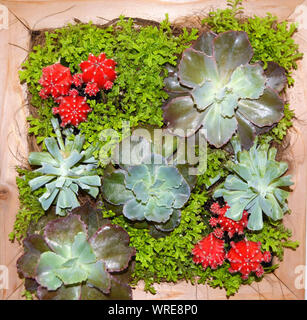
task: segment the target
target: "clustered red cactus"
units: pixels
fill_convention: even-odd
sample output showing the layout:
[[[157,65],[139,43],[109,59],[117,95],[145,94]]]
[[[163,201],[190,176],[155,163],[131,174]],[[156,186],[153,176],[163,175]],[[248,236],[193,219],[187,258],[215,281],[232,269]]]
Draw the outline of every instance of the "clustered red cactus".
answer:
[[[58,63],[43,68],[42,72],[42,76],[39,82],[43,87],[39,94],[42,99],[46,99],[50,96],[53,96],[55,102],[59,104],[59,106],[53,108],[53,113],[60,115],[62,121],[60,126],[64,127],[69,124],[70,124],[76,127],[82,122],[87,120],[87,114],[92,110],[86,102],[86,98],[82,95],[87,95],[90,97],[96,96],[101,89],[108,90],[112,88],[114,80],[116,79],[117,75],[115,70],[116,62],[111,59],[106,59],[106,54],[102,53],[97,57],[90,53],[87,61],[82,61],[80,65],[82,72],[71,75],[70,69]],[[81,90],[81,96],[79,93]]]
[[[89,54],[88,60],[81,62],[80,67],[82,71],[82,78],[84,82],[90,84],[95,83],[99,89],[103,89],[107,90],[112,89],[113,83],[117,76],[115,70],[116,62],[111,59],[106,59],[105,53],[102,53],[97,57],[92,54]]]
[[[192,251],[193,257],[193,261],[197,264],[201,263],[205,270],[209,265],[212,269],[216,269],[218,266],[222,265],[225,259],[224,240],[218,239],[212,232],[206,237],[204,238],[196,244]]]
[[[92,110],[86,102],[86,98],[79,96],[77,89],[70,90],[69,95],[62,98],[59,107],[52,108],[53,114],[59,114],[62,120],[61,125],[64,128],[68,123],[76,127],[80,124],[78,123],[85,121],[88,113]]]
[[[53,98],[57,98],[61,96],[67,95],[72,83],[72,78],[71,74],[70,69],[58,63],[51,65],[42,69],[42,76],[39,82],[43,87],[39,94],[44,99],[51,95]]]
[[[222,207],[221,208],[217,201],[211,205],[210,209],[212,213],[218,216],[219,217],[212,217],[209,222],[211,226],[216,228],[214,232],[215,232],[215,234],[218,238],[222,238],[225,232],[229,233],[228,234],[229,238],[233,238],[234,234],[238,234],[239,235],[244,234],[244,230],[247,226],[248,222],[248,215],[247,211],[243,211],[243,213],[242,217],[239,221],[235,221],[226,217],[225,216],[225,215],[227,211],[230,207],[226,204]],[[220,226],[219,228],[216,226]]]
[[[257,277],[261,277],[264,272],[261,262],[270,262],[271,258],[271,255],[269,251],[261,252],[261,242],[253,242],[245,239],[241,241],[236,243],[232,241],[230,250],[227,254],[227,258],[230,263],[231,267],[229,269],[230,273],[239,272],[242,274],[242,279],[247,279],[251,272],[255,272]]]
[[[247,225],[248,212],[244,212],[241,221],[234,221],[225,217],[225,214],[230,207],[227,204],[222,207],[216,202],[212,204],[210,211],[219,217],[212,217],[209,222],[212,227],[215,227],[214,231],[197,243],[192,250],[193,257],[193,261],[197,264],[201,263],[205,270],[208,266],[214,269],[223,264],[226,259],[229,261],[230,265],[229,272],[233,273],[237,272],[241,273],[243,279],[247,279],[250,273],[254,272],[257,277],[261,277],[264,272],[261,262],[270,262],[272,257],[269,251],[261,252],[261,242],[249,241],[245,239],[236,243],[233,241],[230,242],[231,249],[226,253],[225,249],[224,232],[228,233],[229,238],[232,238],[236,234],[244,234],[244,229]]]

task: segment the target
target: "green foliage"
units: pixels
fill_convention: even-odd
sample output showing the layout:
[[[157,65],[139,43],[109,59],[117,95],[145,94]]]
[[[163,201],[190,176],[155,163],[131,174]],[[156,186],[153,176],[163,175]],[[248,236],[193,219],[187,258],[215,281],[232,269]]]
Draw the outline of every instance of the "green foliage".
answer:
[[[258,242],[259,240],[262,244],[262,249],[265,250],[270,251],[277,256],[280,261],[282,262],[284,253],[284,248],[290,248],[294,250],[299,246],[299,242],[290,240],[292,234],[291,230],[287,229],[282,223],[282,221],[276,221],[278,222],[270,221],[265,221],[263,229],[259,232],[247,233],[248,240]]]
[[[268,61],[274,61],[286,69],[288,78],[288,84],[291,85],[295,82],[291,75],[291,69],[296,69],[297,67],[296,61],[301,58],[303,54],[299,52],[298,46],[295,42],[292,37],[296,29],[296,24],[287,22],[288,21],[278,22],[277,18],[268,13],[265,17],[260,17],[256,16],[245,19],[242,18],[243,7],[239,6],[242,2],[239,0],[235,0],[227,2],[231,6],[224,10],[218,9],[215,11],[210,12],[208,17],[202,20],[206,24],[215,32],[220,33],[228,30],[243,31],[247,32],[249,39],[254,50],[254,55],[251,62],[262,61],[265,63],[265,69]]]
[[[24,292],[23,290],[22,297],[23,297],[27,300],[33,300],[33,294],[29,291],[25,290]]]
[[[27,230],[31,222],[37,223],[37,222],[45,213],[38,199],[45,191],[45,188],[41,188],[33,192],[30,187],[28,183],[31,180],[41,175],[41,174],[17,167],[17,172],[19,176],[16,177],[16,181],[19,192],[19,199],[20,205],[18,213],[17,213],[13,231],[10,233],[9,238],[12,241],[16,240],[20,242],[26,236]]]
[[[54,63],[60,59],[62,63],[68,65],[72,72],[80,72],[79,65],[82,60],[86,60],[90,52],[96,55],[104,51],[108,58],[114,59],[117,63],[116,69],[118,76],[112,89],[102,97],[100,102],[91,101],[90,104],[94,111],[88,116],[88,122],[82,123],[79,127],[86,139],[85,149],[94,141],[98,141],[98,135],[102,129],[110,128],[120,131],[122,120],[130,121],[132,128],[142,123],[162,126],[162,107],[163,100],[168,98],[167,93],[163,91],[163,79],[167,72],[163,66],[167,63],[176,65],[177,56],[189,45],[190,41],[196,39],[196,29],[190,33],[185,30],[178,36],[174,36],[167,18],[161,23],[159,28],[152,26],[147,26],[140,29],[135,28],[133,20],[120,17],[120,21],[114,27],[100,28],[90,24],[70,25],[64,28],[58,29],[51,33],[45,32],[45,44],[35,46],[28,59],[23,65],[23,69],[20,73],[20,80],[26,82],[32,98],[31,104],[38,108],[39,121],[35,121],[32,116],[29,119],[31,127],[30,131],[37,137],[39,143],[52,132],[48,122],[51,117],[51,107],[56,105],[50,99],[43,101],[38,94],[42,86],[38,83],[41,76],[41,71],[43,67]]]
[[[193,280],[195,276],[201,274],[201,268],[193,263],[192,258],[191,251],[195,243],[201,239],[203,234],[207,232],[207,228],[202,221],[201,213],[203,204],[209,199],[205,191],[203,193],[193,194],[187,205],[182,211],[181,222],[179,226],[168,236],[156,239],[150,235],[148,229],[139,229],[132,227],[123,216],[115,217],[112,222],[125,228],[130,237],[130,245],[136,248],[136,263],[133,280],[134,285],[140,280],[144,280],[146,289],[154,293],[154,290],[151,285],[163,281],[175,282],[181,279]],[[103,216],[110,216],[110,212]]]
[[[278,123],[278,124],[267,133],[260,136],[259,135],[259,140],[261,144],[265,139],[271,138],[276,142],[280,144],[283,140],[287,133],[288,129],[292,127],[293,125],[292,119],[293,119],[295,115],[293,110],[289,109],[289,104],[285,104],[284,112],[284,116]]]

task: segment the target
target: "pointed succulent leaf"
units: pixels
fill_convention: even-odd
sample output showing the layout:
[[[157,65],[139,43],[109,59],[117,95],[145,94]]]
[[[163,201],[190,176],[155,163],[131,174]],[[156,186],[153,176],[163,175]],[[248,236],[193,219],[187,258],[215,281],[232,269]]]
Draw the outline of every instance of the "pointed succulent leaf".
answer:
[[[42,253],[50,250],[44,241],[41,235],[31,235],[24,240],[23,244],[25,253],[19,258],[17,262],[17,266],[18,272],[22,274],[26,278],[35,278],[36,272],[36,267],[38,263],[40,256]]]
[[[216,37],[217,35],[214,33],[210,31],[208,32],[204,32],[201,34],[193,45],[192,47],[196,50],[199,51],[204,52],[206,55],[211,56],[213,55],[213,41]]]
[[[241,145],[247,150],[252,146],[255,138],[256,134],[255,126],[241,114],[239,110],[236,113],[236,119],[238,123],[238,126],[237,133],[240,140]]]
[[[221,113],[222,112],[221,108],[221,104],[215,103],[204,112],[206,113],[202,122],[206,139],[212,144],[216,147],[219,148],[225,144],[231,137],[235,132],[237,128],[237,122],[235,117],[231,118],[223,117]]]
[[[140,221],[145,219],[146,204],[143,204],[142,202],[135,200],[137,199],[132,198],[125,203],[123,209],[123,215],[130,220],[135,221],[135,220]]]
[[[179,66],[179,71],[178,75],[179,77],[180,83],[188,87],[192,88],[198,85],[200,85],[206,80],[211,80],[212,82],[216,82],[218,78],[218,73],[216,64],[214,58],[210,56],[208,56],[204,53],[197,51],[191,48],[185,50],[182,56]]]
[[[163,206],[158,206],[155,201],[151,198],[146,205],[146,207],[144,215],[146,219],[147,220],[155,222],[160,222],[164,223],[169,220],[170,217],[174,209]]]
[[[56,269],[61,267],[62,264],[65,263],[65,258],[53,252],[47,251],[49,252],[44,252],[40,257],[36,272],[37,274],[36,280],[41,286],[45,287],[49,290],[55,290],[59,288],[62,284],[62,280],[58,278],[55,272]]]
[[[110,292],[109,294],[105,294],[103,293],[99,290],[93,287],[91,287],[87,285],[83,285],[82,287],[81,300],[131,300],[132,298],[132,290],[130,286],[125,283],[118,282],[114,277],[111,277],[111,287]]]
[[[173,210],[173,212],[170,218],[166,223],[154,224],[155,228],[163,232],[169,232],[173,230],[177,227],[179,226],[181,219],[181,211],[177,209],[175,210]]]
[[[75,240],[75,236],[80,232],[87,234],[86,225],[81,221],[80,217],[76,215],[71,214],[66,217],[58,219],[52,221],[47,225],[45,229],[44,236],[46,242],[51,249],[56,253],[64,257],[68,257],[70,254],[70,249],[73,244]]]
[[[126,189],[125,182],[125,176],[128,174],[124,171],[122,170],[115,170],[111,175],[107,176],[103,179],[102,192],[103,195],[106,200],[112,204],[118,205],[126,203],[129,200],[133,198],[132,190]]]
[[[167,125],[167,128],[170,132],[182,137],[189,136],[193,134],[201,127],[204,116],[204,113],[199,112],[194,106],[193,100],[189,95],[184,97],[179,97],[171,100],[164,108],[164,114],[163,112],[164,119]]]
[[[74,243],[72,244],[71,251],[72,257],[78,257],[78,262],[85,264],[88,264],[93,263],[96,261],[96,257],[92,249],[87,240],[87,237],[85,233],[81,232],[79,232],[75,237]]]
[[[281,92],[285,86],[287,82],[287,79],[285,69],[280,66],[276,63],[271,61],[269,61],[267,67],[265,71],[265,75],[267,79],[267,86],[277,91],[277,92]]]
[[[195,87],[191,93],[195,103],[197,107],[200,111],[204,110],[214,102],[217,92],[216,84],[211,81],[206,81],[200,85]]]
[[[214,40],[214,56],[217,64],[218,70],[220,77],[224,83],[228,82],[234,70],[241,65],[247,64],[251,59],[253,55],[253,50],[251,46],[246,33],[242,31],[229,31],[219,34]]]
[[[50,153],[46,152],[31,152],[28,159],[30,165],[42,165],[43,163],[47,163],[54,166],[58,166],[58,161],[57,161],[52,157]]]
[[[54,291],[49,291],[45,288],[41,286],[37,288],[37,293],[39,300],[78,300],[80,299],[81,291],[81,286],[79,285],[77,286],[62,286],[58,289]]]
[[[54,179],[54,176],[39,176],[29,181],[29,186],[31,187],[32,191],[34,191],[38,189],[43,186],[49,182]]]
[[[85,267],[88,273],[87,282],[88,286],[94,287],[100,290],[104,293],[106,294],[110,292],[111,283],[110,274],[106,271],[106,267],[104,262],[102,261],[97,261],[96,263],[87,265]]]
[[[44,140],[46,147],[51,155],[58,161],[60,162],[63,161],[63,156],[55,138],[51,137],[49,137]]]
[[[243,99],[239,101],[238,106],[238,110],[243,116],[256,125],[260,127],[269,126],[276,122],[280,121],[283,116],[284,106],[283,102],[276,92],[269,88],[265,88],[263,95],[259,99],[255,100],[247,100]]]
[[[235,93],[238,97],[246,99],[256,99],[260,97],[263,93],[265,87],[265,83],[266,79],[263,75],[263,70],[261,66],[257,64],[251,65],[240,66],[236,69],[235,69],[227,86],[229,88]]]
[[[88,272],[75,263],[73,265],[63,266],[59,267],[54,270],[54,274],[65,284],[63,285],[70,285],[82,283],[88,279]]]
[[[102,260],[105,264],[108,272],[116,272],[121,271],[127,268],[130,260],[135,254],[135,249],[129,246],[130,239],[128,233],[122,228],[116,225],[105,225],[97,231],[89,241],[91,245],[98,260]]]

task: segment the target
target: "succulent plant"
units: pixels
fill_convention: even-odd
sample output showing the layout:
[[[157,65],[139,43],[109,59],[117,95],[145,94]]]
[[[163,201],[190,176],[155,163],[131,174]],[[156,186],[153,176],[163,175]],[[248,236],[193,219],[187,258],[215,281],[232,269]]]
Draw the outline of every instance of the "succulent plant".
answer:
[[[76,127],[82,122],[87,119],[87,114],[92,111],[92,110],[86,102],[86,98],[79,95],[78,91],[75,89],[69,91],[69,96],[62,97],[58,100],[60,104],[52,109],[53,114],[59,114],[61,119],[61,126],[64,127],[67,125],[72,125]]]
[[[36,282],[35,290],[39,299],[70,300],[86,300],[131,299],[131,289],[128,284],[131,269],[131,259],[135,254],[135,249],[129,246],[129,237],[126,231],[117,225],[113,225],[102,219],[102,213],[86,204],[76,209],[66,217],[49,221],[45,217],[43,234],[31,234],[24,241],[25,254],[17,260],[17,267],[20,275],[26,278]]]
[[[194,263],[198,264],[201,263],[205,271],[209,265],[212,269],[216,269],[219,265],[220,267],[224,262],[226,253],[224,247],[225,242],[221,239],[218,239],[212,232],[206,237],[204,238],[195,245],[192,251]]]
[[[251,230],[259,230],[263,228],[263,219],[262,214],[263,212],[269,217],[274,220],[282,219],[283,215],[288,209],[286,202],[289,192],[282,188],[293,185],[290,175],[282,176],[288,169],[287,163],[283,162],[279,162],[275,160],[277,150],[270,147],[268,143],[262,144],[257,147],[257,139],[252,148],[248,151],[238,151],[236,155],[237,161],[230,163],[230,169],[234,174],[228,175],[222,188],[216,190],[213,197],[223,197],[230,207],[224,216],[237,221],[241,219],[244,209],[250,214],[247,227]],[[234,150],[240,150],[238,141],[233,138],[231,142],[234,146]]]
[[[166,161],[161,155],[153,154],[151,158],[138,165],[129,166],[124,169],[115,170],[103,179],[102,191],[104,198],[113,205],[123,205],[123,213],[126,218],[135,221],[147,220],[156,223],[165,223],[170,220],[171,216],[186,203],[190,195],[190,187],[184,178],[176,167],[167,165]]]
[[[212,214],[218,216],[210,218],[209,222],[210,226],[215,228],[214,233],[218,238],[223,238],[225,232],[227,232],[229,238],[232,238],[236,234],[240,235],[244,234],[244,229],[246,228],[248,221],[248,213],[245,211],[243,211],[242,217],[239,221],[235,221],[229,218],[225,217],[226,211],[230,208],[227,204],[222,207],[218,204],[220,203],[216,202],[211,205],[210,210]]]
[[[169,67],[169,77],[165,79],[165,89],[171,93],[171,100],[164,106],[164,119],[170,132],[175,134],[188,136],[194,134],[199,128],[203,126],[205,138],[216,147],[220,147],[227,143],[237,130],[243,146],[248,149],[252,144],[255,135],[275,124],[283,117],[284,103],[278,93],[285,86],[285,70],[274,63],[269,64],[268,72],[264,72],[260,63],[249,64],[253,54],[253,50],[249,42],[247,34],[242,31],[229,31],[216,35],[210,32],[203,33],[193,47],[185,50],[180,61],[178,71],[173,68]]]
[[[240,272],[242,275],[242,279],[248,279],[249,273],[254,272],[257,277],[261,277],[264,272],[261,262],[269,263],[271,259],[271,255],[269,251],[261,252],[261,242],[253,242],[245,239],[236,243],[232,241],[231,243],[231,248],[227,254],[226,258],[230,261],[230,266],[229,271],[232,273]]]
[[[30,164],[42,166],[35,171],[43,174],[29,181],[29,185],[33,191],[43,186],[46,186],[46,192],[38,199],[45,211],[56,201],[56,213],[60,215],[65,215],[67,210],[75,208],[80,205],[77,198],[79,187],[95,198],[98,194],[101,183],[100,178],[96,173],[97,162],[92,154],[95,149],[94,147],[90,147],[84,151],[81,151],[84,143],[84,137],[77,135],[73,140],[69,139],[70,131],[66,130],[68,136],[64,142],[60,130],[58,120],[54,118],[51,120],[55,132],[57,136],[57,140],[53,137],[46,138],[44,142],[49,152],[31,152],[28,160]]]
[[[43,87],[40,93],[41,98],[45,99],[50,95],[54,98],[65,95],[67,94],[69,90],[72,83],[72,78],[71,74],[70,69],[58,63],[51,65],[46,67],[42,69],[42,76],[39,82]]]
[[[113,83],[117,76],[115,70],[116,62],[111,59],[106,59],[105,53],[102,53],[97,57],[92,54],[89,54],[88,61],[81,61],[80,67],[82,71],[82,77],[83,81],[89,85],[92,83],[95,83],[99,89],[103,89],[107,90],[112,89]]]

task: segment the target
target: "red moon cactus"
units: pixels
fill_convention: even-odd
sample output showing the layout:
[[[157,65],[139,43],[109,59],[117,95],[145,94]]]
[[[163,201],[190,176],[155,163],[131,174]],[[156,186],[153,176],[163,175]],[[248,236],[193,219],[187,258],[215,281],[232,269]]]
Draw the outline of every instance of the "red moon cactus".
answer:
[[[68,123],[76,127],[82,122],[86,121],[88,113],[92,111],[92,110],[86,102],[86,98],[79,96],[77,90],[71,90],[68,96],[62,97],[59,107],[52,108],[53,114],[59,114],[62,121],[60,126],[65,127]]]
[[[115,70],[116,62],[111,59],[106,59],[105,53],[102,53],[97,57],[92,54],[89,54],[88,60],[81,62],[80,67],[82,71],[82,78],[85,83],[96,83],[99,89],[103,89],[107,90],[112,89],[113,83],[117,76]]]
[[[73,79],[69,68],[65,67],[58,63],[51,65],[46,67],[42,69],[42,76],[39,82],[43,87],[39,94],[40,94],[41,98],[45,99],[50,95],[55,99],[61,96],[67,95],[70,89]]]
[[[254,242],[245,239],[237,243],[231,242],[231,248],[226,257],[229,261],[231,266],[228,270],[232,273],[239,272],[242,274],[242,279],[247,279],[251,272],[255,272],[257,277],[261,277],[264,272],[261,262],[270,262],[271,258],[271,255],[269,251],[261,252],[261,242]]]
[[[217,238],[212,232],[206,237],[204,238],[196,244],[192,251],[193,257],[193,261],[197,264],[201,263],[205,270],[209,265],[212,269],[216,269],[218,266],[222,265],[225,259],[224,241]]]

